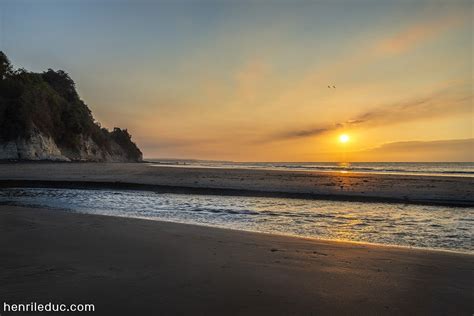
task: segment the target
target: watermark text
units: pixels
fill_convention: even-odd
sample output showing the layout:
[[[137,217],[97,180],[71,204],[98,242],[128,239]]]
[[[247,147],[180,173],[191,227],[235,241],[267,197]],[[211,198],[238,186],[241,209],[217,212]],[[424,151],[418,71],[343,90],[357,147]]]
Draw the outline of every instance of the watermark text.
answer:
[[[8,303],[4,302],[2,312],[6,313],[9,312],[94,312],[95,308],[94,304],[87,303],[83,304],[70,304],[54,303],[50,302],[46,303],[39,303],[35,302],[25,303]]]

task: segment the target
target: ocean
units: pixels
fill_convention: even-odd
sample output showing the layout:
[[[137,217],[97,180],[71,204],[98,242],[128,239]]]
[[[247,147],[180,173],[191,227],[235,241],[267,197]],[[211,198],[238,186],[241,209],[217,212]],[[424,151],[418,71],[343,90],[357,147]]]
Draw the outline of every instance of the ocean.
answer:
[[[161,193],[145,191],[117,190],[90,190],[34,188],[0,188],[0,204],[37,207],[83,213],[136,218],[203,225],[249,231],[279,234],[333,240],[339,240],[456,251],[473,253],[472,233],[474,229],[474,208],[380,203],[368,203],[280,198],[274,198]]]
[[[276,170],[301,171],[336,172],[348,172],[380,174],[402,174],[406,175],[443,176],[474,177],[474,162],[364,162],[344,163],[322,162],[239,162],[217,161],[193,160],[155,159],[148,159],[149,163],[158,166],[187,167],[210,168],[236,168],[253,169]]]

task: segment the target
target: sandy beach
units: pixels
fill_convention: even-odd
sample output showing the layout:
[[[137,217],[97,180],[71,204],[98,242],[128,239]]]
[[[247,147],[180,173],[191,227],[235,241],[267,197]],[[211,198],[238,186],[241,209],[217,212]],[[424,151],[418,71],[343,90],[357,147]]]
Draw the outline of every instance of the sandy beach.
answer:
[[[85,214],[54,210],[2,205],[0,209],[0,296],[5,303],[51,302],[69,303],[93,303],[98,315],[164,314],[239,315],[470,315],[474,309],[474,287],[472,282],[474,258],[471,254],[311,239],[148,220]],[[443,205],[473,206],[473,178],[342,173],[293,172],[260,170],[159,167],[143,163],[110,164],[92,163],[0,163],[0,186],[79,188],[96,189],[107,188],[222,195],[270,196],[372,202],[380,201]]]
[[[464,206],[474,206],[474,178],[434,176],[425,176],[349,173],[269,171],[265,170],[161,167],[145,163],[0,163],[0,186],[6,187],[17,186],[30,186],[102,188],[103,187],[153,190],[165,192],[229,195],[270,196],[374,202],[393,202]]]
[[[91,215],[8,206],[0,206],[0,297],[6,303],[39,302],[94,303],[98,315],[192,314],[203,315],[289,315],[382,315],[469,315],[473,312],[474,290],[472,281],[474,256],[465,254],[314,240],[228,230],[190,225]]]

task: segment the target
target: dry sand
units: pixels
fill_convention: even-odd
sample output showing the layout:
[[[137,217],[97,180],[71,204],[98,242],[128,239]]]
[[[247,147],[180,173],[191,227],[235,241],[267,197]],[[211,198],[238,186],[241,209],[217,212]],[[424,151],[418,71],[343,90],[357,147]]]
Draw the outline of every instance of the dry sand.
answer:
[[[314,240],[228,230],[190,225],[111,217],[7,206],[0,206],[0,303],[44,302],[67,303],[94,303],[97,315],[287,315],[469,315],[474,311],[473,278],[474,256],[465,254]]]
[[[461,205],[474,206],[474,178],[431,176],[391,175],[374,174],[272,171],[262,170],[195,168],[159,167],[143,163],[18,163],[14,164],[0,164],[0,186],[27,186],[96,187],[111,187],[168,191],[172,192],[241,195],[272,196],[370,201],[398,202],[447,205]]]

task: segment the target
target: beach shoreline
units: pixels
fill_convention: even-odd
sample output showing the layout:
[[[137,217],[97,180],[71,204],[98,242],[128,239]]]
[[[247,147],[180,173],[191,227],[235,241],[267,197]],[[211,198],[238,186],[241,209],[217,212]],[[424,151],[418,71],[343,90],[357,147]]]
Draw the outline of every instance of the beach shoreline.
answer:
[[[303,172],[331,173],[334,174],[346,173],[364,175],[399,175],[403,176],[446,177],[457,178],[470,177],[474,177],[471,172],[459,171],[449,171],[441,172],[429,171],[425,172],[419,171],[406,171],[400,170],[396,171],[372,170],[361,170],[357,168],[345,167],[335,168],[337,167],[313,167],[304,162],[299,167],[291,166],[292,163],[287,163],[289,166],[282,165],[277,163],[261,163],[263,164],[249,162],[241,163],[231,163],[219,165],[216,162],[214,165],[210,164],[201,164],[203,165],[189,163],[183,164],[177,162],[173,163],[163,163],[159,161],[148,160],[140,162],[157,167],[180,168],[186,168],[221,169],[259,170],[266,171]],[[277,166],[268,166],[274,164]],[[349,163],[353,165],[357,163]]]
[[[18,163],[0,164],[0,187],[43,187],[66,188],[100,188],[143,190],[171,193],[225,195],[335,200],[348,201],[437,205],[474,207],[474,178],[466,177],[390,175],[375,174],[261,170],[205,168],[179,168],[161,167],[140,163],[45,163],[40,164],[32,163]]]
[[[45,302],[83,302],[95,304],[97,313],[111,315],[163,313],[228,314],[300,314],[343,315],[357,311],[363,314],[418,314],[422,315],[467,314],[472,313],[473,286],[468,276],[474,265],[474,255],[467,254],[337,241],[331,241],[239,231],[203,226],[108,216],[81,214],[55,210],[9,206],[0,206],[0,251],[3,259],[0,263],[1,297],[6,303]]]

